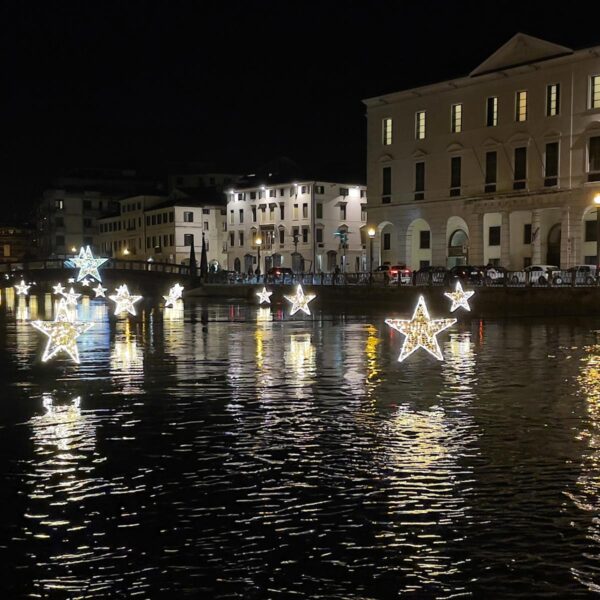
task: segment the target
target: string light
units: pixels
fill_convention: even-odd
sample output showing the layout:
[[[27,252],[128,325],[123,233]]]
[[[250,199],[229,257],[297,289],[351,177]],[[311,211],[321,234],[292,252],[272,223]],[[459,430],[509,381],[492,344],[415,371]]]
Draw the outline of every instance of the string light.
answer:
[[[264,285],[262,291],[257,291],[256,294],[258,296],[259,300],[259,304],[267,303],[270,304],[270,297],[273,293],[272,291],[268,291]]]
[[[165,300],[165,307],[174,307],[177,300],[181,298],[184,287],[177,283],[172,287],[171,287],[169,291],[168,296],[162,296]]]
[[[470,307],[468,301],[469,298],[474,295],[475,291],[464,291],[459,280],[456,283],[455,292],[446,292],[443,294],[452,301],[452,305],[449,312],[453,312],[459,308],[462,307],[468,311],[470,311]]]
[[[308,305],[317,295],[311,294],[305,295],[301,285],[299,284],[296,290],[296,294],[293,296],[284,295],[285,299],[292,303],[292,307],[290,311],[290,316],[295,314],[299,310],[301,310],[308,315],[311,315]]]
[[[22,279],[20,283],[21,284],[16,284],[14,287],[16,290],[17,295],[27,296],[29,292],[30,284],[26,284],[24,280]]]
[[[30,324],[43,333],[49,338],[42,358],[43,363],[48,361],[58,353],[62,351],[67,353],[75,363],[79,363],[79,355],[76,342],[77,338],[92,327],[94,323],[88,323],[76,322],[70,318],[66,299],[61,299],[58,305],[57,313],[54,321],[50,322],[44,321],[35,321]]]
[[[406,336],[401,351],[398,361],[401,362],[419,348],[423,348],[433,356],[439,360],[443,360],[443,356],[440,349],[437,339],[437,335],[457,322],[457,319],[431,319],[423,296],[420,296],[411,319],[410,320],[392,319],[385,319],[386,324]]]
[[[126,284],[124,284],[116,289],[116,294],[110,295],[109,298],[116,303],[114,315],[117,315],[123,312],[127,312],[135,316],[136,314],[134,303],[140,300],[143,297],[139,295],[131,295]]]
[[[98,269],[102,265],[109,259],[105,258],[94,258],[94,256],[89,245],[85,249],[82,247],[77,258],[70,259],[67,263],[67,266],[73,266],[79,270],[77,281],[80,281],[89,276],[100,282],[101,278]]]

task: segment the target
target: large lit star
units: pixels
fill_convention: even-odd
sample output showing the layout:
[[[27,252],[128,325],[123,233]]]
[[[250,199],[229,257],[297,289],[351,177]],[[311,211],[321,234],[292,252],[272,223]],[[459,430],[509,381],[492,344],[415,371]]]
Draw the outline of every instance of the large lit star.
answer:
[[[474,291],[464,291],[459,280],[456,283],[455,292],[447,292],[443,294],[451,300],[452,300],[452,305],[449,312],[453,312],[460,307],[462,307],[468,311],[470,311],[470,307],[468,301],[469,298],[474,295]]]
[[[17,295],[20,295],[27,296],[29,292],[30,284],[26,284],[24,280],[22,279],[20,283],[14,286],[16,290]]]
[[[297,287],[296,294],[293,296],[284,295],[285,299],[292,303],[292,307],[290,311],[290,315],[294,315],[298,310],[302,310],[304,312],[308,315],[311,315],[310,310],[307,304],[314,299],[317,295],[311,294],[305,295],[301,285],[299,284]]]
[[[30,324],[48,337],[48,341],[41,361],[46,362],[58,353],[62,351],[66,352],[74,362],[79,363],[79,357],[76,339],[83,333],[90,329],[94,323],[87,323],[77,322],[70,319],[67,306],[67,300],[61,299],[59,303],[56,316],[54,321],[35,321]]]
[[[443,356],[440,349],[436,336],[441,332],[456,323],[457,319],[431,319],[423,296],[420,296],[414,312],[410,320],[395,319],[385,319],[386,324],[406,336],[402,348],[398,361],[401,362],[409,356],[420,347],[424,349],[439,360],[443,360]]]
[[[100,283],[94,288],[92,288],[95,293],[95,298],[101,297],[105,297],[105,291],[107,291],[107,288],[104,288]]]
[[[259,300],[259,304],[268,303],[270,304],[270,297],[273,293],[272,291],[268,291],[264,285],[262,291],[257,291],[256,294],[258,296]]]
[[[184,287],[177,283],[172,287],[171,287],[169,291],[168,296],[162,296],[165,300],[165,307],[170,307],[168,306],[174,307],[176,301],[182,297],[182,292]]]
[[[122,284],[116,291],[116,294],[110,295],[109,298],[116,303],[114,315],[118,315],[122,312],[128,312],[133,315],[136,315],[136,311],[134,305],[134,303],[140,300],[143,296],[135,295],[131,295],[126,284]]]
[[[87,277],[88,275],[98,281],[102,281],[98,269],[98,268],[108,260],[107,258],[94,258],[90,245],[85,248],[81,247],[78,257],[69,260],[67,265],[80,269],[76,281],[80,281]]]

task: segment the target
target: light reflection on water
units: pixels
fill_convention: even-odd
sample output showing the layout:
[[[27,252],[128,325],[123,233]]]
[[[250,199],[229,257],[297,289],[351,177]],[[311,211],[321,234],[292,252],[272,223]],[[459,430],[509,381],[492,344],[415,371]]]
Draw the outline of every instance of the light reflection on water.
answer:
[[[43,365],[38,362],[43,341],[24,318],[53,318],[56,303],[48,294],[21,300],[1,294],[0,347],[4,386],[0,440],[6,484],[0,491],[5,513],[0,519],[0,547],[7,597],[82,597],[333,598],[460,597],[529,598],[544,595],[582,599],[599,586],[600,351],[590,324],[576,321],[460,324],[439,338],[446,361],[440,363],[421,352],[398,364],[399,338],[388,334],[381,315],[360,316],[317,313],[314,318],[286,321],[280,307],[180,304],[164,310],[146,304],[136,318],[115,318],[102,300],[83,299],[76,318],[95,321],[94,329],[80,339],[81,366],[62,360]]]

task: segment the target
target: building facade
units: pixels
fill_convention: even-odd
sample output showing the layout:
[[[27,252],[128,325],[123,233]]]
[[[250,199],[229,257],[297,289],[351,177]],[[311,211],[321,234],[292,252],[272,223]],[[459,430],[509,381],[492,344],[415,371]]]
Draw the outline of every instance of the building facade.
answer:
[[[367,170],[369,226],[377,231],[373,246],[374,264],[403,263],[414,269],[427,265],[497,264],[516,271],[530,264],[553,264],[566,268],[578,264],[596,262],[596,198],[600,193],[600,47],[577,51],[518,33],[466,77],[364,100],[368,115],[367,150]]]
[[[243,273],[255,272],[258,267],[261,273],[266,273],[272,267],[290,267],[296,272],[333,272],[337,267],[340,271],[357,272],[366,270],[366,209],[367,195],[365,186],[318,181],[277,181],[270,176],[258,181],[246,180],[239,182],[237,188],[228,190],[227,217],[227,229],[228,269]]]
[[[17,262],[37,257],[37,248],[35,245],[35,237],[33,229],[21,226],[0,225],[0,262]]]

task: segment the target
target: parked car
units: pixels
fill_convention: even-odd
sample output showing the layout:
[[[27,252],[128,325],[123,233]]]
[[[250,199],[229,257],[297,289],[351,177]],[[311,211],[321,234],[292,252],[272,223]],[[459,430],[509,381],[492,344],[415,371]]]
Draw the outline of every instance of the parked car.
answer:
[[[555,265],[530,265],[520,272],[515,272],[512,277],[511,282],[514,284],[523,283],[545,285],[553,279],[553,272],[560,271],[559,267]]]
[[[468,265],[458,265],[451,268],[448,272],[446,278],[446,283],[452,283],[459,279],[463,283],[468,283],[480,285],[483,281],[484,273],[481,267],[479,267]]]
[[[294,274],[291,268],[287,267],[273,267],[267,270],[267,280],[273,283],[292,283],[293,281]]]
[[[554,274],[553,275],[552,283],[555,285],[593,285],[596,283],[597,271],[596,265],[576,265],[564,271],[560,271]]]
[[[505,268],[498,266],[493,266],[489,265],[481,268],[484,276],[485,283],[488,285],[501,285],[505,283],[506,277],[507,272]]]
[[[416,271],[416,277],[415,279],[417,284],[428,284],[426,283],[440,284],[444,283],[447,273],[447,268],[443,266],[439,266],[427,265]]]
[[[394,265],[389,268],[390,282],[397,284],[399,280],[401,284],[412,284],[412,270],[402,263],[398,265]]]

